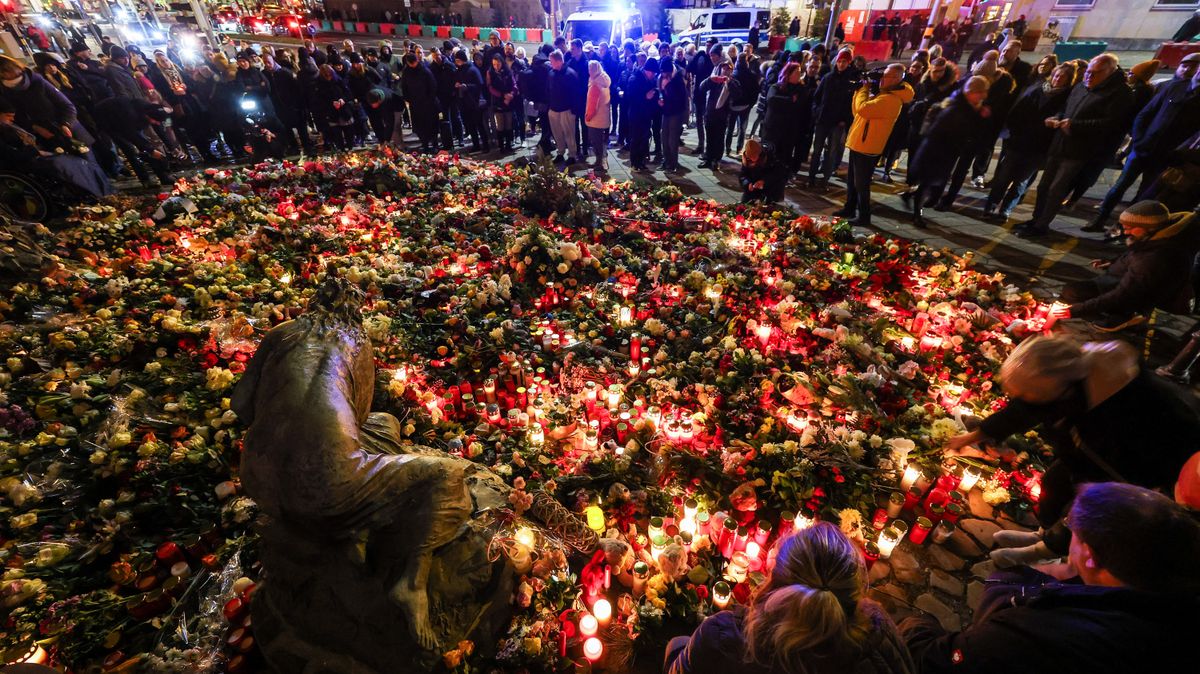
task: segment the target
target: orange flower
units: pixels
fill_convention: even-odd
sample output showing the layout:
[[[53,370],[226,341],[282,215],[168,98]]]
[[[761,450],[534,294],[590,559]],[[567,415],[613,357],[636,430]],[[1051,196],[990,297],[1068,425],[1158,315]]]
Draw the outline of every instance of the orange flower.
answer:
[[[462,662],[464,653],[458,649],[454,649],[443,654],[443,661],[446,668],[452,670],[458,667]]]

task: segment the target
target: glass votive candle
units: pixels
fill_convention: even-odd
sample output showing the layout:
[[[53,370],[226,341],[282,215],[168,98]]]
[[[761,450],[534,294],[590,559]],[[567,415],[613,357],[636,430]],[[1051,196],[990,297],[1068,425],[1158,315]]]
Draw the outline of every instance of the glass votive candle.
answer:
[[[725,581],[719,581],[714,584],[712,594],[714,606],[719,609],[725,609],[730,603],[732,596],[732,587]]]
[[[890,494],[887,507],[887,517],[894,519],[899,517],[905,505],[906,497],[903,492],[897,491]]]
[[[964,493],[970,492],[978,482],[981,477],[981,473],[975,466],[968,466],[964,468],[962,476],[957,489]]]
[[[893,527],[889,527],[880,533],[878,540],[876,544],[879,550],[879,558],[886,559],[890,558],[895,548],[901,540],[903,535],[900,531]]]
[[[882,531],[887,525],[889,518],[889,513],[887,509],[883,508],[878,508],[875,512],[872,519],[872,525],[875,530]]]
[[[612,607],[610,602],[606,599],[598,599],[592,607],[592,613],[601,626],[605,625],[611,620],[612,612]]]
[[[868,541],[864,547],[864,557],[865,565],[868,570],[872,567],[874,563],[878,561],[880,557],[880,550],[878,544],[872,541]]]
[[[958,522],[959,518],[965,514],[965,509],[961,503],[952,502],[945,506],[945,512],[943,516],[943,520],[955,524]]]
[[[909,540],[915,545],[919,545],[923,543],[933,527],[932,521],[924,517],[918,517],[914,523],[913,527],[909,536]]]
[[[935,544],[941,544],[950,538],[956,528],[955,524],[946,520],[941,520],[933,530],[931,538]]]
[[[580,634],[586,637],[594,636],[597,633],[599,625],[599,621],[594,615],[587,613],[582,616],[579,620],[579,628]]]
[[[583,653],[588,660],[593,662],[600,659],[603,654],[603,645],[599,638],[591,637],[585,640],[583,647]]]
[[[919,466],[914,463],[909,463],[904,472],[900,484],[901,491],[907,491],[913,487],[916,483],[921,474]]]

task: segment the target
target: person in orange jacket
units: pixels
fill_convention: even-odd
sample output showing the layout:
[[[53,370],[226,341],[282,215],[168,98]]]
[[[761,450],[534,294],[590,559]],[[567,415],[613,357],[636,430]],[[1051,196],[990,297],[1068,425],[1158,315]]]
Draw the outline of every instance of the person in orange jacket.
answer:
[[[850,151],[849,166],[847,178],[847,200],[845,205],[835,216],[850,218],[851,224],[865,226],[870,224],[870,192],[871,178],[879,157],[882,153],[903,105],[913,101],[914,91],[903,79],[905,67],[899,64],[891,64],[884,69],[876,87],[870,77],[865,77],[852,102],[853,122],[847,134],[846,146]]]

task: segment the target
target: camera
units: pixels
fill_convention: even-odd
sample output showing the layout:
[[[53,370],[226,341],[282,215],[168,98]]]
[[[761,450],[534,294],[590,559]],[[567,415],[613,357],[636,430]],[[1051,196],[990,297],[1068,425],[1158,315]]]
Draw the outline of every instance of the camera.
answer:
[[[875,95],[879,93],[881,80],[885,72],[885,68],[877,68],[864,73],[854,84],[855,87],[859,87],[869,83],[871,94]]]

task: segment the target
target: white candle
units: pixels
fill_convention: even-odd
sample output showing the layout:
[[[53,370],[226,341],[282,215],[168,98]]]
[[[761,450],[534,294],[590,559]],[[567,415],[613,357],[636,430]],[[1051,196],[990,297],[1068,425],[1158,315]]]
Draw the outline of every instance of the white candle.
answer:
[[[584,643],[583,649],[585,657],[590,661],[596,661],[603,655],[603,646],[601,642],[598,638],[592,637],[587,639]]]
[[[582,616],[579,621],[579,630],[582,635],[588,637],[593,636],[597,633],[599,625],[597,618],[593,615],[589,613]]]
[[[713,605],[719,609],[723,609],[727,607],[731,599],[731,587],[724,581],[719,581],[713,587]]]
[[[885,559],[889,558],[895,548],[899,543],[903,536],[901,532],[893,527],[889,527],[880,533],[877,543],[880,551],[880,558]]]
[[[908,492],[920,476],[920,469],[916,464],[910,463],[905,470],[900,485],[901,491]]]
[[[971,465],[964,468],[962,477],[958,489],[965,494],[971,490],[978,482],[981,476],[979,470]]]
[[[598,599],[592,607],[592,613],[600,625],[605,625],[610,621],[612,613],[612,607],[610,602],[605,599]]]

